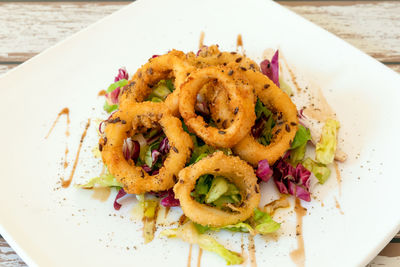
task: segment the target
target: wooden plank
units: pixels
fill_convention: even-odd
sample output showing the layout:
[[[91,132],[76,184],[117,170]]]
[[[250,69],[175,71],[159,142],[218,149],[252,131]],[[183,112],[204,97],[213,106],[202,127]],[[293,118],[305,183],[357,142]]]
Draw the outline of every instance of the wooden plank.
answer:
[[[400,62],[400,2],[382,1],[363,2],[355,1],[298,1],[289,2],[283,1],[282,4],[291,10],[331,32],[370,55],[383,62]]]
[[[17,64],[0,64],[0,75],[1,75],[5,73],[13,68],[17,66]]]
[[[1,2],[0,7],[0,39],[3,43],[0,47],[0,61],[15,62],[25,61],[29,58],[98,20],[128,4],[127,2],[56,2],[34,3],[9,3]],[[400,47],[399,43],[400,37],[400,21],[399,17],[400,11],[400,2],[380,1],[365,2],[361,1],[277,1],[293,11],[337,35],[365,52],[383,62],[400,62]]]
[[[0,61],[15,62],[23,62],[40,52],[82,29],[128,4],[127,2],[111,2],[101,3],[79,2],[75,3],[61,2],[35,3],[3,3],[0,3],[0,38],[1,42],[0,51]]]
[[[0,266],[5,267],[27,267],[27,266],[24,262],[14,251],[7,243],[3,238],[0,238]]]

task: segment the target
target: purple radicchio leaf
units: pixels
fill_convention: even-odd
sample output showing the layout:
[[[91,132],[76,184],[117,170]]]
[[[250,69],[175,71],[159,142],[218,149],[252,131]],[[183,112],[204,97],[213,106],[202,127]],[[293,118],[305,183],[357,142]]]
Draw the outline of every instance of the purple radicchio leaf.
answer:
[[[161,154],[158,150],[152,150],[152,153],[151,153],[153,164],[154,164],[156,163],[158,159]]]
[[[123,67],[118,70],[118,75],[115,77],[114,82],[116,82],[120,80],[124,80],[122,79],[128,80],[129,78],[128,72],[127,71],[125,67]]]
[[[149,174],[153,171],[152,170],[147,164],[144,164],[141,166],[144,171]]]
[[[261,70],[263,74],[267,76],[279,87],[280,87],[279,80],[279,50],[277,50],[270,61],[267,59],[263,60],[260,64]]]
[[[165,155],[165,154],[169,153],[170,148],[169,141],[167,137],[165,137],[161,142],[159,147],[159,151],[163,154]]]
[[[135,141],[130,138],[128,138],[124,140],[123,149],[122,147],[124,158],[127,160],[131,159],[134,161],[136,161],[139,156],[140,152],[140,145],[138,141]]]
[[[118,104],[119,102],[119,96],[121,91],[119,86],[118,88],[117,88],[111,92],[106,94],[105,96],[106,98],[107,104],[112,105]]]
[[[310,190],[309,192],[310,185],[310,181],[311,172],[309,171],[299,162],[295,168],[284,160],[287,156],[286,154],[284,158],[275,163],[273,170],[274,181],[279,191],[284,194],[290,194],[296,197],[305,201],[311,201]]]
[[[119,202],[118,204],[118,200],[127,194],[122,187],[118,192],[118,193],[114,201],[114,208],[115,210],[119,210],[120,209],[122,205]]]
[[[258,166],[256,172],[256,176],[260,179],[265,182],[268,182],[271,177],[272,177],[273,173],[272,169],[271,169],[267,160],[266,159],[258,162]]]
[[[164,198],[161,200],[161,204],[165,207],[173,207],[180,206],[180,202],[178,198],[177,200],[175,197],[175,195],[172,189],[171,189],[169,190],[168,191],[168,195]]]

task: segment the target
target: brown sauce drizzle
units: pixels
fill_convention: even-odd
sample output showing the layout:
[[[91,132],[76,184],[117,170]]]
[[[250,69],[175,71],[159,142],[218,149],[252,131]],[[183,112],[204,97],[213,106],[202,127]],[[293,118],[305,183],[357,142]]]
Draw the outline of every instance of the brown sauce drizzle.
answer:
[[[69,164],[67,160],[67,156],[69,151],[68,148],[69,147],[66,147],[65,152],[64,161],[63,166],[65,170],[67,168]]]
[[[297,82],[296,77],[293,72],[292,69],[290,69],[286,60],[286,59],[280,56],[282,59],[287,68],[288,71],[291,77],[292,81],[295,86],[297,90],[297,92],[301,92],[301,89]]]
[[[199,249],[198,256],[197,267],[201,267],[201,260],[203,251],[200,247]]]
[[[62,115],[66,115],[67,117],[67,128],[65,134],[67,136],[69,136],[70,133],[69,132],[70,117],[69,116],[69,110],[66,106],[66,108],[63,108],[58,114],[49,131],[45,137],[45,139],[47,139],[51,133],[57,123],[59,119]]]
[[[339,189],[339,196],[341,196],[341,191],[342,193],[341,186],[341,175],[338,165],[336,161],[333,162],[334,164],[336,175],[337,180]]]
[[[239,49],[240,46],[243,51],[243,44],[242,35],[240,34],[237,35],[236,50],[240,50]]]
[[[109,187],[93,187],[93,193],[91,197],[94,199],[98,200],[102,202],[106,202],[109,197],[111,192],[111,188]]]
[[[344,215],[344,212],[343,212],[339,203],[337,199],[336,200],[336,196],[335,198],[336,208],[338,209],[341,215]]]
[[[256,257],[255,255],[256,249],[255,247],[254,236],[250,234],[248,234],[248,250],[250,261],[250,266],[253,267],[257,267]]]
[[[98,96],[104,96],[108,93],[104,90],[101,90],[98,94]]]
[[[90,127],[90,122],[91,122],[90,118],[89,118],[85,127],[85,129],[83,133],[82,134],[77,152],[73,166],[71,173],[68,180],[61,179],[62,185],[62,187],[66,188],[69,187],[70,184],[73,178],[77,165],[79,158],[79,157],[83,142],[86,136],[88,128]]]
[[[203,41],[204,42],[205,33],[203,31],[200,33],[199,44],[199,49],[201,49],[204,45]]]
[[[189,251],[188,258],[187,267],[191,267],[191,263],[192,253],[192,245],[191,243],[189,247]]]
[[[292,251],[290,254],[290,256],[293,262],[299,267],[304,267],[305,261],[304,241],[302,232],[303,216],[305,216],[307,210],[301,206],[301,202],[297,197],[296,199],[295,205],[295,209],[297,220],[296,230],[297,244],[297,249]]]
[[[165,209],[164,218],[167,218],[168,214],[170,210],[170,207],[166,207]]]

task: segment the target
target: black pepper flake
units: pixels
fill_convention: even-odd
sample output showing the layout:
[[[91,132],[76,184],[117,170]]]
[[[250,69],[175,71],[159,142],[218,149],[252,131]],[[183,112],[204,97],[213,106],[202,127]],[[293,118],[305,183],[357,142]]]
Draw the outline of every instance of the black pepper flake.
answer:
[[[254,187],[256,193],[259,193],[259,189],[257,185],[255,185],[255,189]]]
[[[173,146],[172,149],[174,152],[179,153],[179,152],[177,148]]]
[[[217,132],[220,134],[225,134],[226,132],[221,130]]]
[[[265,84],[264,86],[264,90],[265,89],[269,88],[270,85],[269,84]]]
[[[229,77],[230,76],[233,74],[233,70],[230,70],[228,73]]]
[[[275,135],[278,135],[280,133],[281,129],[278,129],[275,133]]]
[[[228,63],[224,62],[223,65],[226,66],[227,64]]]
[[[290,132],[290,127],[287,123],[285,126],[285,130],[288,132]]]
[[[243,71],[247,71],[247,69],[243,67],[241,67],[239,68]]]
[[[106,145],[107,141],[107,137],[104,137],[103,145]]]
[[[242,57],[240,57],[236,59],[235,62],[238,63],[242,60]]]
[[[255,68],[254,64],[250,64],[250,69],[254,69]]]
[[[234,111],[235,116],[238,112],[239,108],[237,106],[234,110]]]
[[[126,121],[125,120],[121,120],[122,125],[123,124],[126,124]]]
[[[99,151],[101,152],[103,150],[103,146],[100,142],[99,144]]]
[[[213,170],[217,172],[221,170],[218,168],[217,169]]]
[[[217,123],[220,123],[221,119],[217,119]]]
[[[235,52],[229,52],[232,54],[238,54]]]
[[[153,73],[153,69],[151,68],[150,69],[149,67],[148,72],[151,76]]]
[[[294,126],[298,125],[294,122],[289,123],[293,126]]]

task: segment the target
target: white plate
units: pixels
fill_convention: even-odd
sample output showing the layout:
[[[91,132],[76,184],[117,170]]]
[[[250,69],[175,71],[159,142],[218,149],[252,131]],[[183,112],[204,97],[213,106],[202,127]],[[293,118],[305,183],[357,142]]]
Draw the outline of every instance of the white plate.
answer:
[[[0,217],[1,233],[29,265],[52,266],[140,266],[186,266],[189,245],[180,241],[157,238],[149,245],[142,245],[141,223],[130,220],[134,200],[129,198],[119,212],[112,210],[112,196],[104,203],[91,199],[92,192],[74,188],[58,189],[60,177],[69,175],[81,134],[88,118],[105,117],[101,112],[102,101],[96,94],[111,82],[117,69],[122,66],[133,72],[152,55],[163,53],[173,48],[189,51],[197,49],[200,31],[205,31],[205,44],[218,43],[223,50],[235,50],[236,35],[242,33],[247,54],[259,61],[265,48],[280,48],[292,64],[321,85],[328,100],[337,112],[342,125],[341,134],[345,141],[344,149],[349,155],[347,162],[341,165],[343,182],[341,196],[334,176],[324,185],[315,190],[318,199],[304,205],[309,209],[304,221],[306,266],[354,266],[367,264],[399,229],[400,215],[398,211],[400,179],[398,170],[400,145],[398,140],[399,122],[400,76],[348,44],[275,3],[268,1],[210,1],[183,1],[141,0],[130,5],[23,64],[0,78],[0,97],[4,111],[2,129],[0,135],[2,142],[1,156]],[[275,219],[284,221],[279,241],[256,238],[256,255],[259,266],[293,266],[289,253],[296,247],[294,214],[289,211]],[[94,121],[85,139],[74,182],[80,182],[98,174],[101,166],[92,158],[91,149],[97,143]],[[43,139],[55,117],[64,106],[71,109],[70,138],[65,137],[65,118],[61,118],[48,140]],[[222,233],[216,238],[232,249],[240,252],[241,234]],[[205,252],[202,259],[202,266],[224,265],[224,261],[215,255]],[[65,170],[61,166],[66,145],[68,145],[70,166]],[[344,215],[336,208],[335,197],[340,204]],[[197,247],[193,247],[193,260],[197,260]]]

